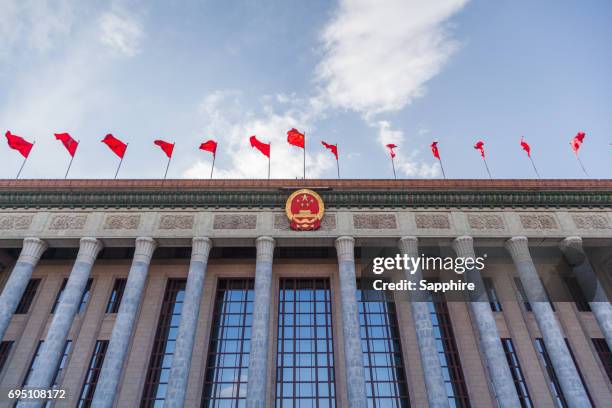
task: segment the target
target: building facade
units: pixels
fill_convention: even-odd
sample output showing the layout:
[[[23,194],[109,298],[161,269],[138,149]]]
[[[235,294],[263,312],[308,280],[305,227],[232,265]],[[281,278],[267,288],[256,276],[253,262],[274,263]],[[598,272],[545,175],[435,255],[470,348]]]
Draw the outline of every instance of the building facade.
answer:
[[[558,407],[609,406],[612,399],[612,310],[608,301],[612,283],[612,181],[604,180],[151,180],[0,180],[0,390],[57,388],[66,392],[63,398],[48,402],[48,406],[65,407],[367,407]],[[465,273],[485,285],[484,297],[469,302],[447,298],[440,293],[409,301],[398,293],[372,290],[365,275],[368,248],[394,248],[407,255],[487,256],[484,271]],[[326,206],[319,230],[293,231],[284,210],[288,196],[301,187],[318,192]],[[16,406],[44,406],[41,401],[24,400]],[[0,406],[12,406],[16,402],[1,395]],[[443,279],[436,273],[426,272],[425,279]]]

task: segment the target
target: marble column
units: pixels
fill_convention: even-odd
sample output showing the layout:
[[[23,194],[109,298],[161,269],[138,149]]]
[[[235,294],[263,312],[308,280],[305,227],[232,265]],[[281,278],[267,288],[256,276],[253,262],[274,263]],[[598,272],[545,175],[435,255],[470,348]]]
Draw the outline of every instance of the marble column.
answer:
[[[270,306],[271,299],[273,254],[275,243],[273,238],[265,236],[256,239],[256,262],[253,310],[253,317],[250,355],[249,360],[247,391],[247,408],[263,408],[269,405],[266,400],[266,394],[268,382],[268,362]]]
[[[574,274],[581,289],[584,294],[605,338],[609,348],[612,350],[612,307],[603,287],[596,274],[582,246],[582,239],[576,236],[563,239],[559,246],[569,264],[572,266]]]
[[[121,380],[124,364],[134,328],[134,324],[138,311],[147,277],[151,259],[157,245],[155,240],[149,237],[138,237],[135,242],[135,251],[122,298],[113,328],[110,340],[98,381],[92,403],[92,407],[112,407],[117,394],[118,385]]]
[[[428,401],[430,408],[449,408],[449,403],[444,380],[431,319],[428,304],[428,294],[423,291],[419,291],[410,295],[410,305],[415,327],[421,362],[423,369]],[[402,237],[399,241],[399,247],[402,253],[414,258],[419,258],[418,247],[418,239],[415,237]],[[417,282],[423,279],[420,265],[415,271],[405,270],[405,279],[410,281]]]
[[[95,260],[102,247],[101,242],[94,238],[86,237],[80,239],[80,245],[78,254],[64,290],[61,301],[56,309],[44,341],[41,347],[37,365],[33,370],[26,387],[45,389],[50,388],[58,366],[62,357],[66,341],[75,316],[77,312],[88,280]],[[31,401],[27,402],[19,402],[17,407],[39,407],[43,406],[43,401]]]
[[[469,293],[469,306],[479,334],[479,343],[484,356],[498,404],[502,408],[519,407],[520,403],[513,379],[497,328],[496,322],[491,309],[488,297],[484,289],[484,285],[480,271],[475,268],[466,268],[465,277],[467,282],[474,283],[476,290]],[[459,257],[475,259],[476,257],[474,250],[472,237],[466,236],[460,236],[453,241],[453,249]]]
[[[18,305],[32,275],[33,271],[44,252],[47,248],[46,242],[37,238],[25,238],[23,242],[23,246],[19,257],[12,271],[0,296],[0,341],[2,340],[11,320],[12,316]]]
[[[590,407],[591,405],[565,341],[563,333],[549,302],[543,285],[537,272],[529,251],[527,238],[523,236],[518,236],[510,239],[506,242],[506,247],[512,258],[536,319],[541,334],[553,367],[569,407],[574,408]]]
[[[180,322],[167,389],[164,407],[177,408],[183,407],[187,388],[193,348],[201,302],[209,253],[213,243],[209,238],[197,237],[192,240],[192,253],[185,293],[185,297]]]
[[[347,389],[348,397],[348,406],[352,408],[363,408],[367,407],[365,380],[359,321],[358,306],[356,296],[356,279],[354,253],[354,238],[347,236],[343,236],[336,239],[335,244],[338,259],[342,325]]]

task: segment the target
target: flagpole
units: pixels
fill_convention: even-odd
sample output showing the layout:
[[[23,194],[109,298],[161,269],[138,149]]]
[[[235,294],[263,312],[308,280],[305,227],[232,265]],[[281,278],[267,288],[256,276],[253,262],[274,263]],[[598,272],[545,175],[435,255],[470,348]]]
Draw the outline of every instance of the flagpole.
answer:
[[[483,161],[485,165],[486,169],[490,179],[492,180],[492,177],[485,158],[483,156]]]
[[[340,179],[340,175],[339,162],[339,155],[336,157],[337,161],[337,171],[338,179]],[[338,154],[338,145],[336,142],[336,154]]]
[[[29,157],[29,152],[28,155],[25,157],[19,170],[16,177],[16,181],[18,179],[24,167],[26,162]],[[35,141],[33,141],[32,145],[36,144],[35,143]],[[30,150],[31,152],[31,149]]]
[[[74,155],[76,155],[76,149],[73,156],[72,154],[71,156],[71,160],[70,160],[68,168],[65,175],[65,178],[66,180],[69,173],[70,169],[74,159]],[[77,147],[79,143],[80,145],[80,141],[81,140],[77,141]]]
[[[124,157],[126,151],[129,144],[128,142],[126,145],[126,150],[125,149],[124,154],[120,159],[120,161],[115,174],[114,177],[114,179],[117,179],[118,173],[121,167]]]
[[[587,171],[586,170],[583,164],[578,155],[577,153],[576,155],[577,161],[578,161],[583,171],[587,177],[589,176]]]
[[[306,178],[306,132],[304,132],[304,140],[303,159],[303,167],[304,181]]]
[[[164,176],[164,180],[166,180],[167,175],[170,164],[171,162],[172,156],[172,154],[169,158],[165,172]]]
[[[213,175],[215,161],[216,157],[216,153],[213,154],[213,159],[211,167],[210,179],[212,179]]]
[[[530,155],[529,158],[536,174],[538,178],[541,178],[537,169],[532,158],[531,157]]]
[[[393,172],[395,181],[397,179],[396,172],[394,164],[394,157],[391,157]]]
[[[440,160],[439,158],[439,162],[440,164],[441,170],[443,174],[444,179],[446,179],[446,177],[442,162],[441,158]]]
[[[269,142],[270,154],[268,156],[268,181],[270,180],[270,176],[271,162],[271,142]]]

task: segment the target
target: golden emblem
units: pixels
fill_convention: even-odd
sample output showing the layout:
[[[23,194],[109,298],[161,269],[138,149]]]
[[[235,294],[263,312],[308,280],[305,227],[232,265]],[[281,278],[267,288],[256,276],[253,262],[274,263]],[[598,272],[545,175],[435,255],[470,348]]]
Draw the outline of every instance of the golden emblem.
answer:
[[[290,222],[291,229],[298,231],[316,230],[320,228],[322,218],[324,214],[324,204],[320,196],[314,191],[307,189],[301,189],[292,193],[287,200],[285,210],[287,216]]]

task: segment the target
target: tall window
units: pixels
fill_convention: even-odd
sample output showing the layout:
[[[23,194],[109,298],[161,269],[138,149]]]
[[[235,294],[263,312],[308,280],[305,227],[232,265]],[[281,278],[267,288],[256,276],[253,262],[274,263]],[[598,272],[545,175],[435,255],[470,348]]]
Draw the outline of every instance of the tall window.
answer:
[[[95,345],[81,392],[80,398],[77,405],[78,408],[85,407],[90,407],[93,399],[99,376],[108,346],[109,341],[105,340],[98,340]]]
[[[4,341],[0,342],[0,373],[1,373],[8,359],[11,350],[13,345],[13,341]]]
[[[85,289],[83,292],[77,313],[82,314],[85,310],[88,301],[90,297],[90,293],[93,280],[88,278]],[[52,309],[50,314],[54,314],[62,299],[68,280],[69,279],[65,278],[62,283],[60,290],[57,295]]]
[[[605,338],[593,338],[592,341],[600,359],[611,383],[612,381],[612,354],[606,342]]]
[[[482,278],[486,292],[487,293],[491,309],[494,312],[502,312],[502,306],[496,291],[492,278],[484,277],[486,278]]]
[[[533,404],[530,398],[529,393],[525,379],[512,341],[510,338],[501,338],[501,341],[516,388],[520,403],[522,408],[532,408]]]
[[[456,344],[450,316],[446,302],[441,294],[436,293],[432,295],[432,300],[428,302],[429,309],[434,331],[435,339],[447,392],[450,404],[454,407],[466,408],[471,406],[469,400],[467,389]]]
[[[123,278],[117,278],[114,283],[113,288],[106,307],[105,313],[118,313],[120,304],[122,299],[127,279]]]
[[[253,307],[254,283],[253,279],[223,279],[218,281],[213,316],[213,322],[205,375],[202,403],[203,407],[240,407],[245,404],[250,347]]]
[[[36,294],[36,293],[42,279],[30,279],[26,287],[18,305],[15,311],[15,314],[27,314]]]
[[[176,341],[185,292],[186,279],[169,279],[167,284],[161,309],[156,333],[145,382],[141,403],[141,408],[162,406],[165,398],[167,385]]]
[[[567,339],[564,339],[569,352],[577,371],[583,386],[590,402],[593,407],[595,406],[592,399],[590,392],[585,381],[579,366],[573,352]]]
[[[357,296],[358,302],[361,340],[366,381],[366,389],[370,407],[409,407],[409,399],[402,354],[400,336],[395,306],[391,292],[372,290],[372,286],[359,279]]]
[[[586,298],[583,292],[581,287],[578,283],[576,277],[570,276],[565,276],[563,279],[577,308],[578,311],[585,312],[590,312],[591,310],[589,303]]]
[[[52,388],[58,387],[62,379],[62,373],[65,367],[71,350],[72,342],[71,340],[66,340],[65,345],[62,356],[55,371],[52,384]],[[27,373],[22,383],[22,388],[26,385],[35,367],[39,364],[38,360],[42,345],[45,342],[41,340],[38,344],[36,349],[35,354],[32,359]],[[50,407],[51,405],[51,401],[47,401],[45,404],[45,408]]]
[[[276,384],[276,407],[335,407],[335,389],[333,343],[331,304],[331,293],[328,279],[302,279],[289,278],[280,280]]]

